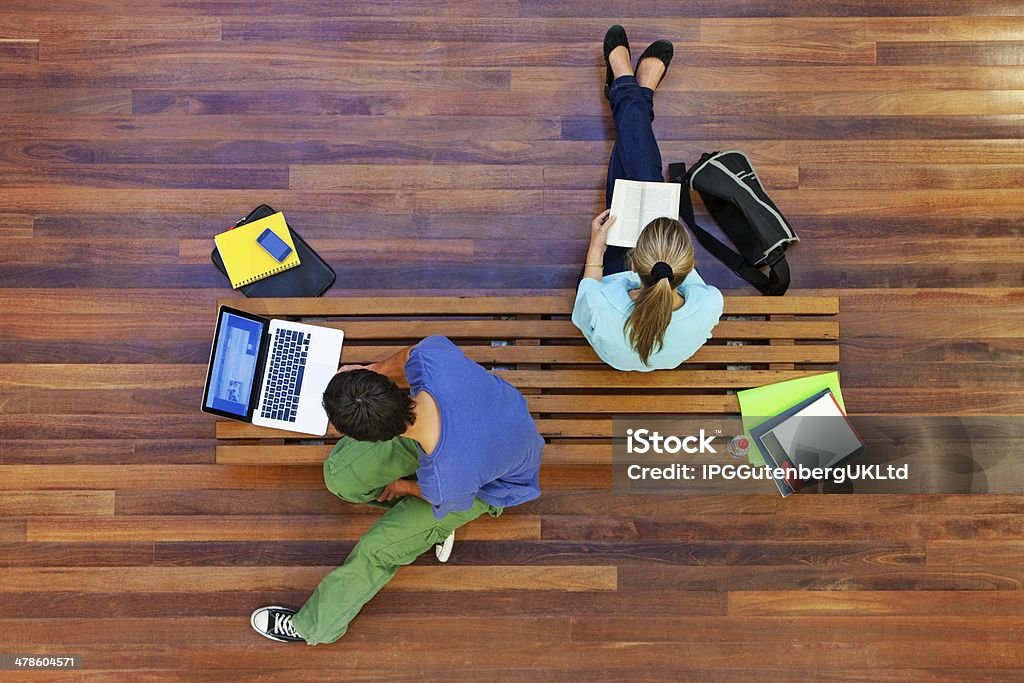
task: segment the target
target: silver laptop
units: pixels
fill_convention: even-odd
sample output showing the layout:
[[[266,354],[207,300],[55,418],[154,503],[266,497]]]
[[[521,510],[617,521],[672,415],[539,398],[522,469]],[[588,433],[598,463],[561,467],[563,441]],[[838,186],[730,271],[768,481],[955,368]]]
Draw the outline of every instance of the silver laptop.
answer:
[[[222,305],[219,310],[202,405],[203,412],[267,427],[322,436],[328,431],[328,419],[322,403],[324,390],[337,371],[344,337],[342,330],[265,318]]]

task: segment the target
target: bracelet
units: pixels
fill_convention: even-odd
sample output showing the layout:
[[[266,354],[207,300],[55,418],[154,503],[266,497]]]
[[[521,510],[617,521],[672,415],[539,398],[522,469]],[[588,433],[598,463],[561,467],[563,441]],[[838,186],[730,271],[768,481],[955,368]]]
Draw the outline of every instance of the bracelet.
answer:
[[[590,267],[599,267],[603,268],[603,263],[593,264],[595,263],[585,263],[585,268]]]

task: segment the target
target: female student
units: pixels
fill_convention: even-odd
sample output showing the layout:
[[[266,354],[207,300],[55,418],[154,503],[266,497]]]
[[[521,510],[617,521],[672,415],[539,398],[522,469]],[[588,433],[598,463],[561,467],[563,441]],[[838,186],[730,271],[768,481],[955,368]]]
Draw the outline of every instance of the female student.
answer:
[[[604,362],[619,370],[641,371],[674,368],[696,352],[709,338],[723,311],[722,293],[703,282],[694,268],[694,250],[689,234],[677,220],[665,217],[652,221],[643,229],[633,250],[606,245],[608,229],[616,221],[608,209],[596,217],[591,224],[591,239],[571,318]],[[662,39],[652,44],[640,56],[634,76],[625,30],[617,25],[608,30],[603,44],[607,70],[605,93],[610,102],[617,137],[609,162],[605,204],[610,207],[615,178],[663,182],[662,159],[653,131],[653,95],[664,76],[673,54],[673,44]]]

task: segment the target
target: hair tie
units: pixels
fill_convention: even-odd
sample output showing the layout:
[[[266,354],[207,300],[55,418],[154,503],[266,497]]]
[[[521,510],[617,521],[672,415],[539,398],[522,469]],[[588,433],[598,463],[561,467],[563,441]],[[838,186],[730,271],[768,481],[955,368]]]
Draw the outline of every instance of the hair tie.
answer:
[[[651,268],[651,282],[652,286],[662,279],[667,279],[671,282],[674,277],[674,273],[671,267],[665,262],[659,261]]]

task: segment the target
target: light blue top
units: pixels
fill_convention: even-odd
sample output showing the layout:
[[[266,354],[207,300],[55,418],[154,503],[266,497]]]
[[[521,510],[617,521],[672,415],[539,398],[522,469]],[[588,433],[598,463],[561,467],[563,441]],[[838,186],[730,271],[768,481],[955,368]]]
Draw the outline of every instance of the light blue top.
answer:
[[[641,287],[639,277],[635,272],[623,272],[605,276],[602,281],[586,278],[579,285],[571,320],[582,332],[602,360],[614,368],[625,371],[648,371],[674,368],[691,356],[712,336],[712,330],[718,322],[723,311],[723,297],[718,289],[705,283],[694,268],[676,290],[684,297],[684,306],[674,311],[664,338],[664,344],[650,355],[647,366],[643,364],[638,354],[631,346],[624,326],[634,305],[628,291]]]

